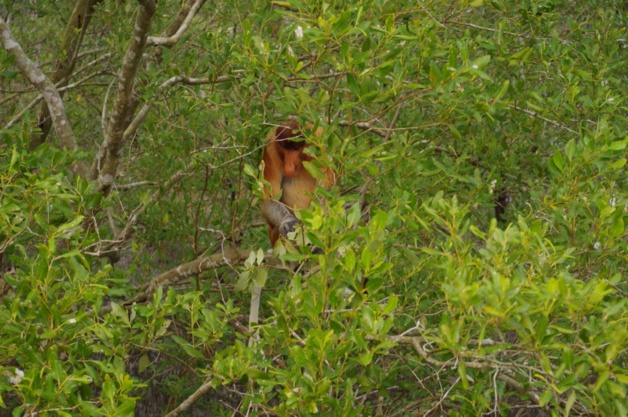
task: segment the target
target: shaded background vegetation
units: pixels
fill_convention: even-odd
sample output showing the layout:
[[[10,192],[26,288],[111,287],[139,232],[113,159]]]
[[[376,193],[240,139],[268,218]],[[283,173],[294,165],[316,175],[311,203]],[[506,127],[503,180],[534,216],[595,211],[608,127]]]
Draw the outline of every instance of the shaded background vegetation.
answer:
[[[63,104],[77,147],[50,124],[46,106],[12,54],[0,50],[0,252],[3,277],[0,281],[0,413],[56,415],[227,415],[581,415],[627,415],[626,300],[628,189],[626,170],[626,12],[621,1],[388,1],[382,0],[273,2],[84,0],[78,1],[5,1],[0,11],[14,39],[63,94]],[[338,187],[321,194],[320,203],[301,213],[306,237],[323,252],[322,256],[287,245],[281,259],[305,261],[299,274],[272,257],[260,211],[261,185],[259,162],[268,131],[289,116],[321,125],[326,130],[313,153],[342,176]],[[262,287],[260,324],[248,326],[251,291]],[[146,47],[138,44],[138,17],[146,12],[150,25]],[[111,171],[106,163],[114,154],[122,157]],[[125,67],[124,57],[143,57]],[[158,41],[174,35],[171,46]]]

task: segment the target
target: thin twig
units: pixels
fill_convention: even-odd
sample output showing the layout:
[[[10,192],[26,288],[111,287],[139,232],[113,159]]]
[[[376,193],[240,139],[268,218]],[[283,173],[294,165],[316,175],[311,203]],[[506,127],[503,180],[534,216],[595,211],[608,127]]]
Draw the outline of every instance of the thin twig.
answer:
[[[5,127],[6,130],[21,120],[25,113],[37,105],[44,97],[40,94],[34,99],[23,109],[10,120]],[[110,73],[106,70],[102,70],[95,73],[91,74],[76,82],[57,89],[60,92],[76,88],[84,84],[88,80],[97,76]]]
[[[578,135],[578,133],[570,128],[560,123],[542,116],[535,112],[513,105],[507,104],[508,107],[515,110],[520,111],[532,117],[537,118],[553,125],[560,128],[568,131],[574,134]]]

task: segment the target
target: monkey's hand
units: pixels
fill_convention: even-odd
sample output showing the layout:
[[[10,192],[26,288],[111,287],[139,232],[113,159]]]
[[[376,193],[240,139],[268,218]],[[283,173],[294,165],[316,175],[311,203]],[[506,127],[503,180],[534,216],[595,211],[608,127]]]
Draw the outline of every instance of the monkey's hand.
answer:
[[[280,234],[284,237],[287,237],[287,234],[294,231],[295,229],[295,225],[299,222],[297,218],[293,217],[292,217],[285,220],[280,224],[279,229]]]
[[[294,231],[295,226],[299,221],[294,215],[286,206],[279,202],[271,199],[267,199],[262,204],[262,213],[268,222],[272,227],[277,228],[279,232],[283,237],[287,237],[287,234]]]

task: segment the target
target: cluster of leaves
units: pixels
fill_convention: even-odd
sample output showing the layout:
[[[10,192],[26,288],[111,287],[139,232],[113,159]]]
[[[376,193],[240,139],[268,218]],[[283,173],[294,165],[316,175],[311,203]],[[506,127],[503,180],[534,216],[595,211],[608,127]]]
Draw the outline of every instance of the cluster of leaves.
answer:
[[[7,291],[0,299],[0,405],[21,413],[106,415],[147,414],[147,403],[175,415],[191,408],[216,414],[333,415],[507,415],[528,408],[552,415],[626,415],[627,365],[628,180],[625,167],[628,141],[625,12],[621,1],[535,1],[345,1],[217,2],[205,4],[177,45],[146,54],[136,93],[152,110],[126,148],[116,186],[105,196],[91,182],[68,175],[73,158],[91,162],[112,75],[105,68],[119,68],[133,30],[134,1],[98,1],[84,48],[102,57],[94,81],[66,91],[66,107],[82,152],[70,154],[47,144],[29,152],[30,118],[3,133],[7,146],[0,145],[0,248]],[[281,260],[303,263],[298,274],[269,262],[267,238],[256,209],[261,197],[258,163],[267,131],[290,114],[324,127],[324,134],[310,150],[341,175],[339,187],[318,191],[321,203],[301,213],[302,237],[321,250],[287,248]],[[150,292],[146,303],[123,306],[158,274],[231,244],[252,251],[244,265],[199,272],[186,286]],[[32,9],[43,17],[35,21],[17,5],[8,11],[25,25],[12,24],[16,38],[34,43],[71,11],[46,4]],[[12,57],[0,54],[0,80],[16,93],[0,120],[5,124],[33,99],[12,68]],[[183,1],[159,1],[150,34],[162,32]],[[252,302],[246,288],[261,296],[260,322],[248,331],[243,313]],[[55,58],[54,44],[39,49],[24,43],[25,50],[42,63]],[[113,241],[124,256],[113,267],[101,257]],[[165,81],[178,76],[203,78],[207,81],[163,87]],[[165,392],[173,399],[168,404],[153,400]],[[118,234],[130,223],[134,234]]]
[[[38,408],[48,403],[64,409],[57,412],[61,415],[71,415],[71,410],[92,409],[91,398],[100,398],[103,410],[133,410],[136,400],[128,395],[133,386],[124,370],[123,356],[111,355],[105,362],[93,361],[93,354],[103,351],[97,333],[107,334],[106,326],[94,320],[94,313],[101,307],[108,292],[110,266],[93,268],[91,258],[84,254],[97,237],[83,232],[83,213],[98,205],[101,196],[91,190],[87,182],[80,179],[72,186],[64,176],[71,160],[68,154],[45,145],[30,154],[19,135],[8,133],[3,135],[8,145],[0,150],[0,187],[1,191],[0,226],[4,262],[11,264],[16,272],[4,275],[4,283],[11,286],[11,295],[4,294],[0,314],[1,363],[0,406],[13,408],[13,415],[21,415],[32,407]],[[92,383],[102,388],[91,394]]]

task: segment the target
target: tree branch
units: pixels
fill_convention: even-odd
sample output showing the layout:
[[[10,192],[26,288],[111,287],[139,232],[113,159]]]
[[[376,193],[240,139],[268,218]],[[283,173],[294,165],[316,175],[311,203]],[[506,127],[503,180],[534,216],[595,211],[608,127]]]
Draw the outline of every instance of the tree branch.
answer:
[[[163,190],[167,190],[187,175],[186,173],[197,161],[191,161],[184,169],[177,172],[166,182],[160,187],[145,201],[132,211],[124,228],[116,236],[115,240],[99,250],[93,256],[102,256],[109,257],[113,259],[117,258],[118,247],[128,239],[131,235],[132,231],[140,216],[144,211],[148,207],[155,203],[162,194]]]
[[[535,112],[513,105],[507,104],[507,106],[514,110],[520,111],[534,118],[537,118],[553,125],[557,127],[568,131],[571,133],[578,135],[578,133],[572,129],[556,121],[547,118],[542,116]]]
[[[8,122],[5,128],[9,128],[18,122],[24,115],[29,110],[36,106],[44,97],[40,94],[34,99],[23,109]],[[63,87],[58,88],[59,93],[65,92],[67,90],[73,89],[83,84],[91,79],[101,75],[108,74],[108,70],[102,70],[95,73],[89,75],[71,84],[68,84]],[[32,141],[30,145],[32,150],[33,143]]]
[[[207,392],[212,388],[212,379],[210,376],[199,388],[178,406],[172,411],[165,415],[165,417],[177,417],[181,415],[185,411],[188,409],[195,403]]]
[[[422,343],[426,342],[426,338],[419,336],[410,336],[396,335],[386,338],[390,341],[402,344],[411,345],[420,356],[428,363],[441,368],[446,367],[456,366],[458,361],[463,361],[463,358],[453,358],[447,361],[440,361],[431,356],[430,353],[423,348]],[[500,372],[497,378],[503,382],[511,389],[522,395],[526,395],[533,401],[538,404],[539,398],[538,394],[531,390],[526,390],[522,384],[513,378],[501,372]],[[495,361],[489,360],[474,359],[470,361],[464,361],[464,365],[468,368],[483,369],[483,370],[492,369],[498,369],[503,366]],[[367,337],[367,340],[376,340],[372,337]],[[511,368],[516,368],[517,364],[513,364]]]
[[[105,192],[109,191],[116,177],[122,153],[124,132],[129,124],[136,105],[133,95],[135,81],[143,53],[145,49],[152,18],[156,7],[155,0],[138,0],[140,6],[130,44],[123,59],[122,66],[118,75],[117,96],[113,108],[103,143],[95,159],[91,172],[91,178],[96,179],[99,189]]]
[[[233,77],[229,76],[220,76],[213,80],[206,78],[192,78],[185,76],[174,76],[164,82],[159,86],[159,90],[163,90],[173,85],[180,83],[188,85],[199,85],[217,83],[225,82],[233,80]],[[135,134],[148,114],[152,106],[152,103],[145,103],[144,105],[126,129],[123,135],[123,143]]]
[[[187,29],[193,18],[205,2],[207,0],[196,0],[194,4],[190,7],[188,3],[182,6],[182,11],[188,9],[187,15],[174,34],[168,37],[149,37],[147,41],[147,45],[150,46],[158,45],[171,46],[177,43],[183,34]],[[175,26],[171,26],[168,30],[174,30]],[[176,25],[179,21],[175,20],[172,24]]]
[[[245,260],[249,257],[250,251],[246,250],[241,250],[235,247],[226,247],[223,251],[210,256],[203,255],[192,261],[181,265],[175,268],[163,273],[152,279],[144,291],[132,298],[124,302],[123,305],[130,305],[148,300],[160,286],[164,289],[176,284],[185,278],[213,269],[223,266],[236,264]],[[112,310],[111,306],[105,306],[100,309],[99,315],[103,315],[108,313]]]
[[[15,56],[15,64],[23,75],[39,90],[47,104],[52,118],[52,122],[59,139],[64,147],[73,152],[78,150],[76,140],[70,124],[65,112],[64,106],[60,95],[52,82],[33,61],[31,61],[22,49],[18,42],[14,39],[4,19],[0,16],[0,40],[7,51],[11,54]],[[81,164],[73,164],[72,171],[83,176],[87,173]]]
[[[62,38],[63,40],[51,79],[58,86],[65,86],[71,77],[78,56],[78,52],[90,21],[95,7],[95,6],[103,0],[78,0],[66,27]],[[38,115],[38,129],[33,132],[29,148],[34,149],[45,141],[50,131],[51,127],[50,113],[47,106],[42,106]],[[63,97],[63,92],[59,91],[60,97]]]

